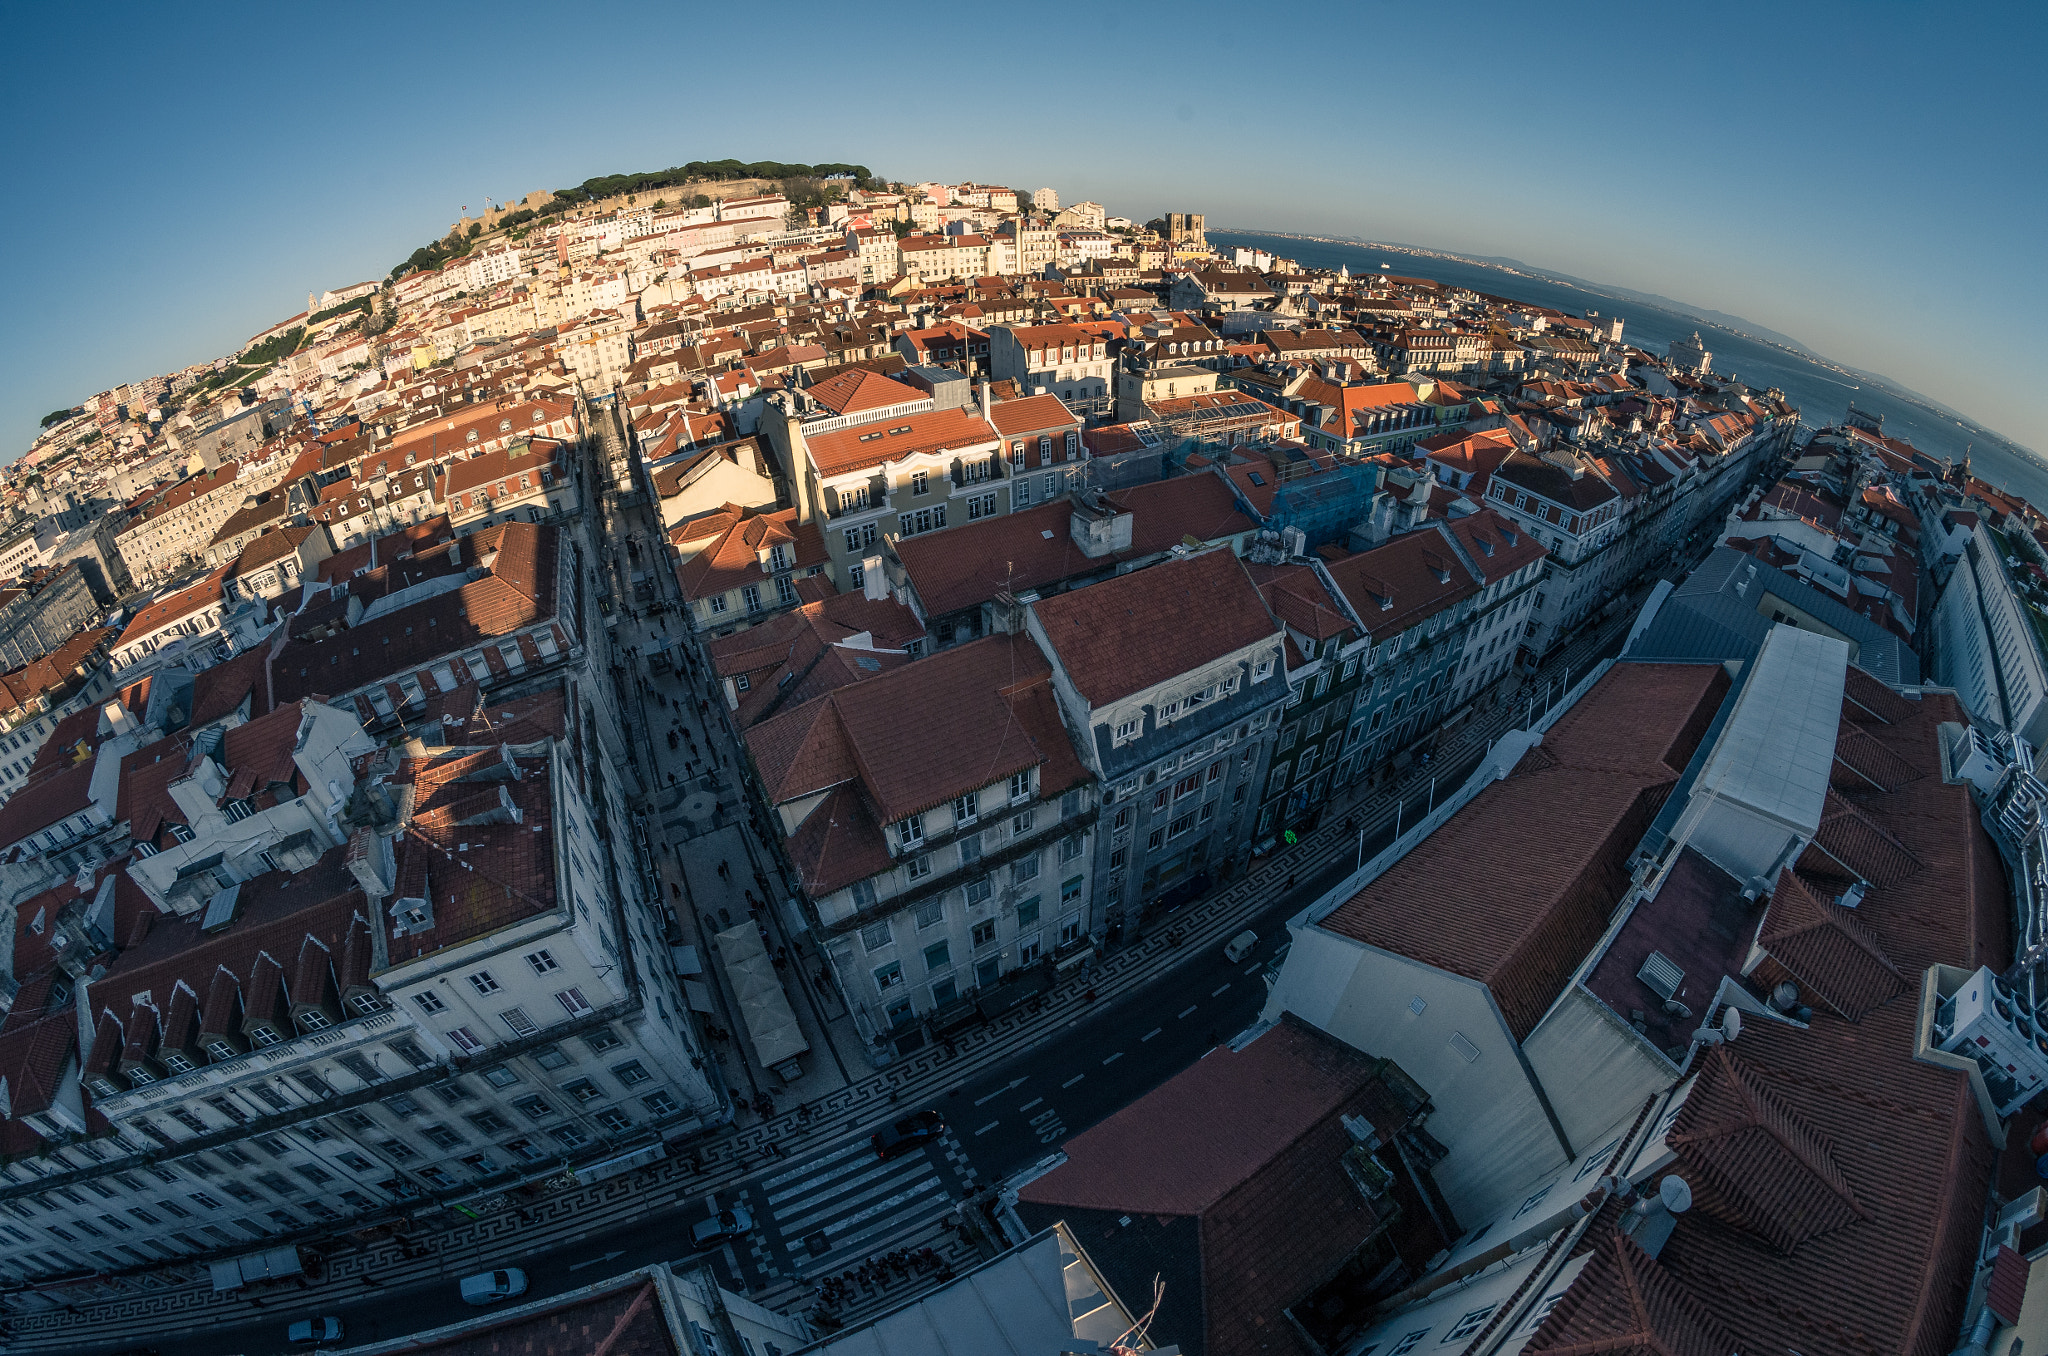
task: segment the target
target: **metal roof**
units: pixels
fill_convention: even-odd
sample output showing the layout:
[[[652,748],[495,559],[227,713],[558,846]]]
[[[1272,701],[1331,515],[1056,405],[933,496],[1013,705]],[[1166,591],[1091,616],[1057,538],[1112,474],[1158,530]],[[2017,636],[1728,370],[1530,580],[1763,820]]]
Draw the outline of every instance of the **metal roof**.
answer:
[[[1900,638],[1799,579],[1731,547],[1719,547],[1663,600],[1651,625],[1628,649],[1628,658],[1650,661],[1754,659],[1777,623],[1757,609],[1765,592],[1778,596],[1855,642],[1854,664],[1894,688],[1920,682],[1919,656]]]

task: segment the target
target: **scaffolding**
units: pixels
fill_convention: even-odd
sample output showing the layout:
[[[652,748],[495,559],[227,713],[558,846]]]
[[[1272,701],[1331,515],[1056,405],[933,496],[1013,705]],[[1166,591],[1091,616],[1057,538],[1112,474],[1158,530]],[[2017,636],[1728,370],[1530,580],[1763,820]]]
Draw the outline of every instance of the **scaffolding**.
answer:
[[[1268,517],[1268,526],[1281,532],[1292,526],[1301,530],[1309,548],[1340,540],[1363,519],[1377,485],[1375,468],[1367,464],[1341,463],[1330,469],[1286,480],[1277,488]]]

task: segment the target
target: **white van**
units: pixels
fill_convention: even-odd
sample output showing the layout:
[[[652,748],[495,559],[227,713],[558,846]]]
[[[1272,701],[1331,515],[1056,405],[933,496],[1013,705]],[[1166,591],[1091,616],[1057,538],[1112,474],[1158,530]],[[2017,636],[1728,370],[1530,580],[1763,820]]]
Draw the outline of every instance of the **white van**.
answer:
[[[1236,936],[1227,944],[1224,953],[1227,961],[1234,963],[1242,962],[1258,943],[1258,937],[1255,931],[1247,929]]]

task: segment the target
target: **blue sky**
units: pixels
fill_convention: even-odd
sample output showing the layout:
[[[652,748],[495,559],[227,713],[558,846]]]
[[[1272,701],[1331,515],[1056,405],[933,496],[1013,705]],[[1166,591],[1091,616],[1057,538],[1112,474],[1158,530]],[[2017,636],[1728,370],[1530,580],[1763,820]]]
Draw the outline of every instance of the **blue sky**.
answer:
[[[2048,189],[2043,9],[1885,5],[1457,6],[1032,5],[923,7],[914,21],[890,6],[343,6],[33,7],[14,12],[0,71],[7,179],[20,197],[3,226],[7,323],[0,327],[0,459],[24,449],[41,415],[116,383],[215,357],[304,305],[305,293],[381,275],[471,205],[613,173],[719,158],[862,162],[889,178],[972,178],[1093,198],[1138,219],[1172,208],[1207,212],[1211,225],[1340,233],[1502,256],[1743,316],[1797,338],[1834,359],[1888,374],[2038,449]]]

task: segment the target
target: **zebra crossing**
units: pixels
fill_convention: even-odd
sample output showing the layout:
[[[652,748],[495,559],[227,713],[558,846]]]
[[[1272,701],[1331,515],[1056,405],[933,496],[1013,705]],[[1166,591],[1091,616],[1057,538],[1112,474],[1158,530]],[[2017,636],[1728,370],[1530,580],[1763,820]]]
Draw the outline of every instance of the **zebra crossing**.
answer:
[[[865,1135],[795,1166],[750,1184],[748,1195],[762,1204],[756,1216],[766,1227],[758,1230],[769,1256],[761,1259],[777,1272],[804,1278],[833,1274],[916,1239],[928,1238],[965,1192],[951,1145],[942,1157],[927,1146],[885,1162],[877,1159]]]

